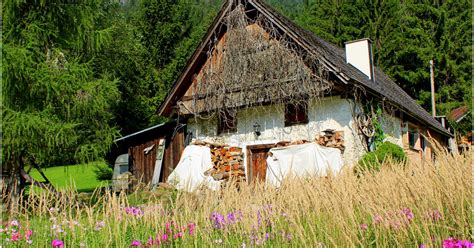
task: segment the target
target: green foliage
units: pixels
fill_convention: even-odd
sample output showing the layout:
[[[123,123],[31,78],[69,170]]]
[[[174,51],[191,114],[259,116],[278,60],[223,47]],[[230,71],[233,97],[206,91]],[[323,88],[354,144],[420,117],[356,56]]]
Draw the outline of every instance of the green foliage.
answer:
[[[289,4],[284,0],[269,0],[273,5],[280,9],[291,7],[291,11],[282,11],[304,28],[310,30],[320,37],[343,47],[344,42],[367,37],[373,41],[375,64],[380,67],[399,85],[420,104],[426,109],[431,110],[430,77],[429,62],[432,58],[435,62],[435,72],[437,107],[437,115],[448,115],[452,109],[464,105],[472,106],[471,68],[472,44],[471,14],[470,2],[466,0],[458,1],[454,0],[442,1],[399,1],[395,0],[351,1],[323,0],[297,1],[294,6]],[[464,134],[473,128],[465,126],[459,126],[457,130]]]
[[[380,145],[381,147],[383,143],[386,137],[386,136],[381,125],[379,121],[379,118],[382,118],[382,110],[379,106],[377,109],[375,118],[373,118],[372,122],[373,124],[375,133],[373,139],[374,145],[376,150]]]
[[[93,73],[93,56],[101,52],[110,40],[110,27],[101,27],[98,23],[109,3],[102,1],[90,1],[86,4],[80,2],[76,4],[48,4],[42,1],[31,3],[8,1],[2,5],[4,16],[4,33],[2,47],[2,89],[3,95],[1,112],[3,124],[2,161],[7,170],[18,168],[24,163],[35,162],[41,166],[97,160],[105,154],[118,133],[112,122],[114,116],[110,111],[119,97],[116,81],[105,73],[97,74]]]
[[[108,181],[112,179],[113,173],[113,169],[105,163],[101,163],[97,164],[94,170],[93,170],[98,181]]]
[[[375,151],[366,153],[358,163],[355,168],[356,173],[361,173],[365,171],[379,171],[382,164],[385,161],[389,158],[394,162],[398,163],[402,163],[406,161],[407,157],[405,153],[401,147],[395,144],[389,142],[385,142],[378,146]]]

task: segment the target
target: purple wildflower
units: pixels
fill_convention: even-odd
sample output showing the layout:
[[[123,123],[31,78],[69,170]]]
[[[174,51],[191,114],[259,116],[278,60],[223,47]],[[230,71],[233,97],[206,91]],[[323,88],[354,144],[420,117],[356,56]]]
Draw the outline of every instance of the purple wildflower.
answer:
[[[459,240],[451,237],[443,241],[443,248],[470,248],[474,247],[474,243],[471,242],[467,240]]]
[[[141,242],[137,240],[135,240],[131,242],[130,246],[135,247],[137,247],[141,245]]]
[[[414,218],[414,215],[410,208],[404,208],[402,211],[405,216],[405,218],[409,221],[407,222],[411,222]]]
[[[270,237],[270,234],[268,233],[265,234],[265,238],[266,242]]]
[[[229,213],[227,215],[227,221],[229,224],[233,224],[237,221],[236,220],[235,216],[233,212]]]
[[[216,229],[220,229],[224,228],[225,224],[226,224],[224,216],[216,212],[213,212],[210,218],[213,223],[213,227]]]
[[[135,207],[126,207],[125,210],[126,213],[133,216],[140,217],[143,215],[143,211],[139,208]]]
[[[258,226],[261,226],[261,215],[260,210],[257,210],[257,218]]]
[[[53,240],[52,243],[51,242],[53,248],[63,248],[64,246],[64,242],[61,240]]]

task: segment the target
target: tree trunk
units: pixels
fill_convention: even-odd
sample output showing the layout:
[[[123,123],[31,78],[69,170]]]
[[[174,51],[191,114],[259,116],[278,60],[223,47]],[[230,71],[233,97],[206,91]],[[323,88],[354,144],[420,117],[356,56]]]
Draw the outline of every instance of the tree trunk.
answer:
[[[3,214],[6,211],[7,216],[11,216],[17,213],[20,193],[20,165],[19,161],[11,160],[10,161],[6,160],[5,166],[2,170],[2,180],[1,184],[2,194],[2,210]]]

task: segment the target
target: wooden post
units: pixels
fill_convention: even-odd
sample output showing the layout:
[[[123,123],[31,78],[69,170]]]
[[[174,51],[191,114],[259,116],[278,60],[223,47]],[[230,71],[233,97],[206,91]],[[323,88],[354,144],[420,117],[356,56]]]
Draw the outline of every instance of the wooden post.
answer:
[[[433,117],[436,117],[436,113],[435,98],[435,86],[434,69],[434,61],[432,60],[430,60],[430,69],[431,87],[431,95],[432,113]]]

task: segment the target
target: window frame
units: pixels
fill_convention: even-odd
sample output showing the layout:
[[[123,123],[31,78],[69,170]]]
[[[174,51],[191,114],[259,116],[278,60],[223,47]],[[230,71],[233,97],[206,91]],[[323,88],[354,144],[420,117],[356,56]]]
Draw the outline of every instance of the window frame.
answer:
[[[285,104],[284,115],[284,126],[287,127],[309,123],[308,112],[308,103],[306,99],[303,103],[296,103],[298,104],[289,103]],[[298,119],[299,115],[299,111],[302,111],[303,119]],[[296,112],[294,113],[289,113],[291,112]]]
[[[236,133],[237,131],[237,117],[235,112],[235,116],[226,111],[227,112],[219,112],[217,120],[217,133],[218,135],[223,134]],[[231,125],[227,125],[229,124],[227,120],[228,120],[231,119]]]
[[[410,123],[408,123],[408,145],[410,149],[419,150],[419,149],[417,146],[418,142],[420,139],[420,133],[418,127]],[[412,143],[412,134],[413,136],[413,146]]]

